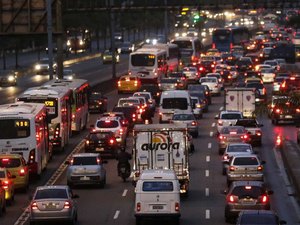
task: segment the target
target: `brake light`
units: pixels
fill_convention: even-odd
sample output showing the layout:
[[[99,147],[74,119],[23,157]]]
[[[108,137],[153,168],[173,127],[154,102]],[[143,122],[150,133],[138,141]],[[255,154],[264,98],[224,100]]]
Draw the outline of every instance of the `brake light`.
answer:
[[[235,171],[235,167],[234,166],[230,166],[229,169],[231,171]]]
[[[72,206],[70,202],[69,201],[65,201],[64,205],[64,209],[70,209]]]
[[[232,79],[232,76],[230,75],[228,75],[228,79]]]
[[[134,81],[134,86],[138,86],[138,81]]]
[[[221,140],[225,140],[227,138],[225,136],[221,135],[219,135],[219,139]]]
[[[26,171],[23,167],[21,170],[20,168],[19,175],[21,176],[25,176],[26,172]]]
[[[264,96],[265,94],[266,96],[266,88],[264,87],[262,91]]]
[[[237,196],[233,195],[229,195],[227,199],[228,202],[232,203],[237,202]]]
[[[268,201],[268,196],[267,195],[263,195],[262,197],[261,195],[260,202],[263,203],[267,203]]]
[[[230,49],[234,48],[233,47],[233,43],[230,43]]]
[[[141,211],[141,203],[139,201],[136,205],[136,211],[139,212]]]
[[[175,205],[175,211],[178,212],[179,212],[180,208],[180,206],[178,202],[176,202]]]
[[[38,208],[36,201],[35,203],[34,201],[31,205],[31,209],[33,210],[37,210]]]
[[[121,81],[118,81],[118,87],[121,87]]]
[[[97,163],[100,164],[101,162],[101,161],[98,157],[97,159]]]
[[[297,107],[296,112],[299,113],[300,111],[299,107],[298,109]]]
[[[277,108],[275,111],[275,113],[280,114],[281,112],[281,110]]]
[[[199,67],[199,71],[204,71],[204,68],[203,67]]]
[[[215,49],[216,48],[216,44],[214,43],[212,43],[212,48]]]
[[[195,126],[197,125],[197,122],[196,121],[192,121],[192,124],[190,125]]]
[[[257,169],[258,171],[262,171],[263,169],[263,167],[262,166],[258,166]]]
[[[281,85],[280,84],[281,88],[285,88],[286,86],[286,81],[283,81]]]
[[[4,180],[3,182],[2,180],[2,186],[4,189],[8,189],[8,186],[10,182],[8,180]]]
[[[58,124],[55,129],[54,133],[54,137],[55,139],[59,138],[60,134],[59,136],[60,132],[60,125]]]
[[[257,136],[261,136],[261,134],[262,136],[261,131],[257,131],[259,130],[255,131],[255,133]]]
[[[2,162],[8,162],[10,160],[8,158],[4,158],[3,157]]]
[[[115,140],[114,139],[110,139],[109,142],[110,144],[114,144],[115,142]]]
[[[223,156],[223,160],[229,160],[229,155],[227,154]]]
[[[247,139],[248,137],[248,135],[243,135],[242,134],[241,139]]]
[[[121,136],[123,133],[123,129],[121,128],[119,132]]]

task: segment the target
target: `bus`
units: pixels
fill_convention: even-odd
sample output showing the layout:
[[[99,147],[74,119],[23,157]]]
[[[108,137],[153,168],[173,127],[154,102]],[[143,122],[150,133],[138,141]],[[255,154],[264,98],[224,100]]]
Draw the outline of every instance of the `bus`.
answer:
[[[131,53],[130,52],[129,61],[129,74],[134,75],[136,75],[140,77],[142,83],[157,83],[164,74],[167,74],[167,53],[165,50],[154,48],[141,48],[136,51]]]
[[[63,151],[68,143],[71,136],[71,117],[72,113],[71,109],[72,103],[72,91],[68,89],[63,88],[45,87],[33,87],[28,89],[19,96],[16,101],[30,102],[37,103],[42,103],[46,106],[49,122],[49,139],[54,151]]]
[[[213,31],[212,36],[212,48],[216,48],[217,49],[221,52],[230,52],[230,51],[234,45],[242,45],[243,42],[248,41],[250,40],[251,36],[251,34],[247,27],[236,27],[234,28],[217,28]]]
[[[185,36],[187,37],[177,37],[173,40],[170,42],[177,45],[179,49],[179,54],[180,62],[181,66],[186,66],[194,62],[198,62],[200,58],[201,54],[201,52],[203,49],[203,45],[199,39],[198,37],[189,37]]]
[[[167,43],[158,43],[153,45],[149,44],[143,45],[142,48],[155,48],[165,50],[167,54],[167,67],[168,65],[167,71],[169,72],[173,72],[178,71],[179,61],[179,49],[177,45],[175,44]]]
[[[87,80],[83,79],[74,79],[70,80],[66,79],[54,79],[45,83],[44,86],[57,87],[68,89],[72,91],[72,123],[71,128],[73,133],[79,133],[79,132],[87,127],[89,118],[88,103],[88,97],[90,89],[90,86]]]
[[[0,128],[2,132],[0,132],[0,153],[5,154],[18,154],[22,155],[28,165],[29,171],[30,174],[39,176],[46,167],[49,160],[52,154],[52,151],[49,144],[49,138],[48,125],[47,110],[44,104],[18,102],[16,103],[0,105]]]

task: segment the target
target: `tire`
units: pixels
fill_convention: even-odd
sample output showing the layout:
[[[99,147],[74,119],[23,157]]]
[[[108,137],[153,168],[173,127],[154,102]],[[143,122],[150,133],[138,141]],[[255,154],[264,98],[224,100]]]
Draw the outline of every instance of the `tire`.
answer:
[[[223,151],[220,147],[218,151],[219,155],[222,155],[223,153]]]
[[[33,221],[30,221],[30,225],[37,225],[37,223]]]
[[[136,218],[136,225],[142,225],[142,219],[140,218]]]
[[[226,175],[226,168],[222,168],[222,175]]]
[[[175,225],[179,225],[180,223],[180,219],[178,218],[174,219],[173,220],[173,224]]]

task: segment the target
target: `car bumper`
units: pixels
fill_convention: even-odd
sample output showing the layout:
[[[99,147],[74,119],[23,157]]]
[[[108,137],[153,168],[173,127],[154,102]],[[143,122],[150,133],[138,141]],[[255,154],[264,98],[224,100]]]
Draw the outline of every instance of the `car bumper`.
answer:
[[[165,219],[172,218],[180,218],[181,216],[181,214],[179,213],[136,213],[135,216],[137,218],[143,218],[147,219],[145,218],[152,219],[158,219],[167,218]]]
[[[230,181],[263,181],[264,179],[264,178],[263,174],[227,174],[227,180]]]
[[[68,183],[70,183],[74,185],[92,185],[101,184],[101,183],[104,179],[104,177],[99,176],[101,175],[89,176],[80,175],[78,176],[72,176],[68,178]]]
[[[31,212],[30,219],[30,221],[38,222],[39,221],[69,221],[73,219],[73,216],[71,211],[68,211],[64,209],[63,210],[57,211],[47,211]]]
[[[248,205],[227,205],[226,208],[226,212],[227,216],[233,217],[237,217],[241,211],[246,210],[268,210],[270,209],[270,205],[256,205],[250,204]]]

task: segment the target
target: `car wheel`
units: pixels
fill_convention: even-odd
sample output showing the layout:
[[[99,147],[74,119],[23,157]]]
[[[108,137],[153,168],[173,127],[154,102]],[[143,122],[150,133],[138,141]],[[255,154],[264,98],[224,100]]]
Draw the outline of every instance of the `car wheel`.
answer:
[[[199,134],[198,133],[198,132],[194,133],[193,133],[192,137],[195,138],[197,138]]]
[[[220,147],[218,152],[220,156],[221,155],[223,154],[223,151]]]
[[[222,175],[226,175],[226,168],[223,168],[222,171]]]
[[[30,225],[37,225],[37,223],[33,221],[30,221]]]
[[[140,218],[136,218],[136,225],[142,225],[142,219]]]

